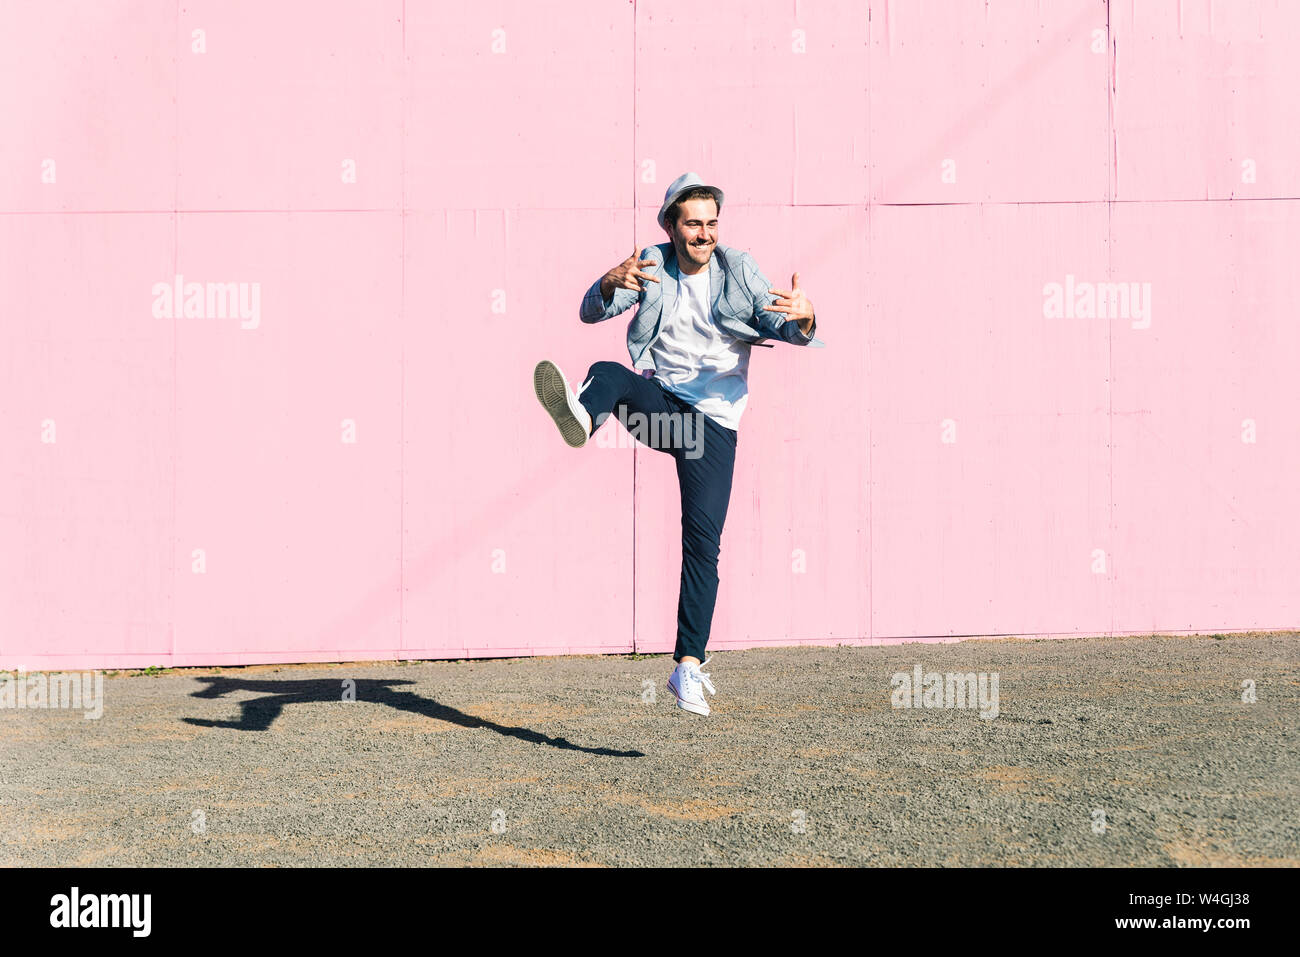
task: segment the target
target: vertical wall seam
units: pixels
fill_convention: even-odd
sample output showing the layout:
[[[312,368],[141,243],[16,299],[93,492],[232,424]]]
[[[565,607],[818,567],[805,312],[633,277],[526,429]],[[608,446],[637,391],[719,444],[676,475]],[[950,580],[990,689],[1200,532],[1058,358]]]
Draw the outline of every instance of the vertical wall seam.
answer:
[[[631,43],[632,47],[632,103],[633,119],[631,135],[632,156],[630,165],[632,178],[631,193],[633,244],[636,248],[637,186],[636,182],[637,156],[636,146],[637,142],[637,13],[636,0],[632,1]],[[638,642],[636,608],[637,590],[637,552],[636,541],[637,519],[637,465],[639,452],[634,441],[632,452],[632,480],[631,493],[632,517],[631,562],[631,644],[633,653],[639,652]]]
[[[870,401],[873,379],[871,372],[871,351],[872,313],[868,307],[866,321],[867,429],[867,551],[868,615],[865,629],[860,629],[870,643],[874,638],[874,532],[872,511],[874,494],[874,472],[872,466],[872,448],[874,441],[874,404]],[[866,145],[866,168],[867,172],[865,213],[866,221],[866,236],[868,271],[872,262],[871,251],[872,202],[874,193],[871,171],[872,145],[872,130],[871,61],[871,7],[869,2],[865,58],[865,86],[867,112]]]
[[[178,452],[178,324],[172,321],[172,381],[171,438],[172,477],[171,486],[171,611],[169,625],[170,650],[168,665],[174,665],[176,660],[176,634],[177,628],[176,599],[179,571],[176,560],[179,546],[177,516]],[[176,18],[174,30],[173,70],[173,144],[174,150],[173,187],[173,213],[172,277],[178,275],[179,253],[179,184],[180,168],[179,145],[179,79],[180,0],[175,3]]]
[[[406,168],[407,161],[405,128],[407,117],[408,74],[405,39],[406,17],[406,1],[402,1],[402,57],[399,66],[400,91],[399,96],[400,211],[399,222],[401,258],[401,278],[399,296],[399,545],[398,557],[399,577],[399,661],[405,649],[404,634],[405,612],[404,604],[405,592],[404,579],[405,563],[404,548],[406,535],[404,514],[405,500],[405,408],[406,404],[405,371],[406,363],[405,336],[407,324],[406,295],[406,225],[407,221]]]
[[[1114,336],[1114,321],[1107,323],[1107,448],[1108,482],[1107,601],[1109,605],[1109,633],[1113,636],[1115,632],[1116,590],[1115,564],[1116,560],[1116,537],[1115,524],[1113,410],[1114,378],[1113,348]],[[1110,60],[1107,83],[1107,120],[1110,157],[1108,179],[1106,252],[1107,256],[1107,282],[1113,279],[1113,234],[1112,217],[1117,188],[1117,138],[1114,119],[1114,107],[1116,76],[1117,46],[1112,35],[1110,0],[1106,0],[1107,6],[1107,47]]]

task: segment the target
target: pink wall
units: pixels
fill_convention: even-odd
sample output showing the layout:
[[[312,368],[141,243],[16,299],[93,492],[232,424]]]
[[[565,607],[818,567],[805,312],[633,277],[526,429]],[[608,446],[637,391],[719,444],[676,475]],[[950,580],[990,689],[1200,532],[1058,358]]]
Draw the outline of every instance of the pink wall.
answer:
[[[564,445],[532,396],[531,367],[547,356],[575,375],[600,358],[626,362],[626,316],[592,327],[576,315],[584,288],[637,244],[663,241],[654,219],[667,182],[690,168],[726,189],[721,241],[749,250],[779,285],[799,269],[829,348],[755,350],[721,566],[712,648],[1008,634],[1060,635],[1300,626],[1299,296],[1293,277],[1300,232],[1300,5],[1286,0],[782,0],[500,2],[143,0],[0,0],[0,667],[59,668],[670,650],[681,548],[674,463],[656,451]],[[155,316],[154,285],[185,282],[259,284],[258,319]],[[1146,316],[1048,315],[1045,284],[1137,283]]]

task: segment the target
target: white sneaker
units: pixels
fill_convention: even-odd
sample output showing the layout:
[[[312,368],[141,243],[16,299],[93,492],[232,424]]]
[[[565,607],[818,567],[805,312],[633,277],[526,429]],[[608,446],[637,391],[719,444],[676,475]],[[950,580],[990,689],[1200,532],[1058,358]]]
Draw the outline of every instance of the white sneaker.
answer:
[[[556,423],[563,438],[569,446],[578,448],[584,445],[592,430],[591,416],[578,400],[578,396],[582,390],[575,394],[557,365],[549,360],[543,360],[535,366],[534,377],[535,392],[540,403]],[[581,389],[590,385],[591,379]]]
[[[701,665],[683,662],[679,664],[669,678],[667,684],[668,689],[675,695],[677,707],[689,712],[705,716],[711,713],[702,689],[707,689],[710,694],[717,694],[710,680],[710,675],[701,671]],[[711,658],[706,658],[703,664],[707,664]]]

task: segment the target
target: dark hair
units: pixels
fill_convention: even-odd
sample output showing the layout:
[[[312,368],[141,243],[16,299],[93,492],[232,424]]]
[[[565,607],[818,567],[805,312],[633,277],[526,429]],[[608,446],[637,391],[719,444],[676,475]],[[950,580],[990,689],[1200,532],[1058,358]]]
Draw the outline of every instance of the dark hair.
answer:
[[[675,226],[679,217],[681,204],[687,201],[695,199],[712,199],[715,204],[715,208],[718,207],[717,198],[713,191],[705,187],[695,187],[680,196],[664,213],[665,225],[671,227]]]

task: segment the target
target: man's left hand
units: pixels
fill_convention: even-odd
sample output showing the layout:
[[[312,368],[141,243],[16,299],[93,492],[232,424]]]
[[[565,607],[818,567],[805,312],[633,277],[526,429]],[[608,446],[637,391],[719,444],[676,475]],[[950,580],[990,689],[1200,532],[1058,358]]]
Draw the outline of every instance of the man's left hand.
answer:
[[[767,306],[767,310],[787,313],[791,319],[799,322],[800,331],[805,335],[810,335],[814,317],[813,305],[799,285],[799,272],[792,274],[791,290],[769,289],[769,293],[780,297],[775,304]]]

